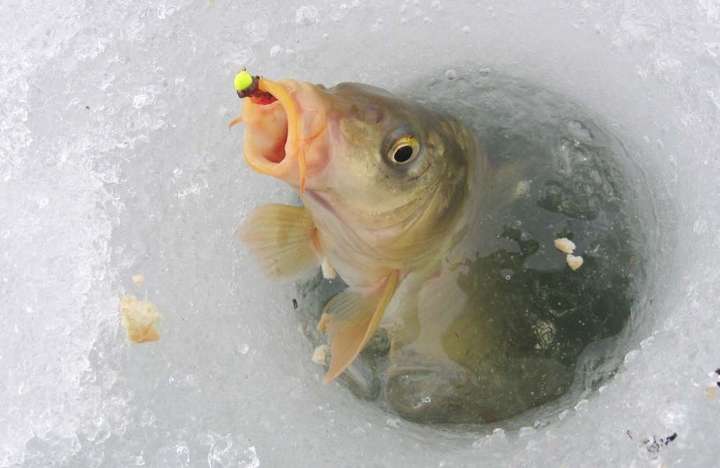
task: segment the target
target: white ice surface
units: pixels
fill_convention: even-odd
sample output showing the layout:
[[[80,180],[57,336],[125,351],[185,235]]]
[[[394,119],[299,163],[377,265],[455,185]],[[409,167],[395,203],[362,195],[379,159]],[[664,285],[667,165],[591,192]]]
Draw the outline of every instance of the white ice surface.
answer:
[[[720,364],[720,150],[720,5],[713,0],[457,1],[220,1],[138,2],[5,0],[0,7],[0,453],[0,466],[208,466],[212,467],[463,466],[716,466],[720,399],[705,395],[716,379],[710,375]],[[543,427],[472,434],[446,434],[402,422],[356,400],[341,387],[321,385],[309,342],[298,332],[291,307],[292,285],[272,285],[263,279],[232,236],[247,210],[264,201],[288,199],[286,187],[248,171],[240,157],[241,131],[226,129],[239,107],[230,79],[241,64],[266,75],[332,83],[344,80],[371,82],[391,89],[426,73],[439,73],[463,63],[482,64],[562,93],[599,115],[626,144],[653,187],[645,206],[658,220],[649,226],[651,279],[632,321],[629,352],[617,378]],[[163,314],[158,344],[129,346],[119,323],[118,296],[126,292],[149,296]],[[678,438],[658,450],[645,439],[673,434]],[[134,272],[145,274],[147,292],[129,281]]]

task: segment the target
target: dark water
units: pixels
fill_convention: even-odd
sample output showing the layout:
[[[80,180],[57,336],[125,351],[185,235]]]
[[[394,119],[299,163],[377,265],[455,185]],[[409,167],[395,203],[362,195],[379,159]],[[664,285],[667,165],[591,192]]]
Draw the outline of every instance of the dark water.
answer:
[[[399,353],[391,352],[388,336],[382,329],[347,373],[340,380],[360,398],[375,401],[384,408],[416,422],[440,424],[478,424],[507,419],[561,397],[572,388],[591,390],[612,374],[612,369],[597,376],[580,375],[595,363],[611,360],[623,350],[609,346],[589,358],[582,354],[590,344],[618,335],[628,322],[637,288],[643,280],[640,256],[643,240],[630,185],[634,181],[624,173],[625,152],[621,144],[577,107],[558,96],[527,84],[481,71],[460,71],[455,79],[429,80],[429,86],[409,86],[409,96],[456,116],[474,130],[495,169],[509,168],[503,177],[503,201],[481,213],[484,229],[475,257],[466,259],[467,267],[458,284],[474,305],[449,326],[442,341],[447,356],[462,369],[461,378],[426,367],[424,371],[397,364]],[[314,329],[324,303],[344,287],[341,280],[330,282],[319,277],[298,286],[299,317],[314,345],[325,341]],[[574,241],[585,264],[574,272],[566,265],[564,255],[554,248],[553,240],[564,236]],[[584,359],[582,372],[575,371],[580,359]]]

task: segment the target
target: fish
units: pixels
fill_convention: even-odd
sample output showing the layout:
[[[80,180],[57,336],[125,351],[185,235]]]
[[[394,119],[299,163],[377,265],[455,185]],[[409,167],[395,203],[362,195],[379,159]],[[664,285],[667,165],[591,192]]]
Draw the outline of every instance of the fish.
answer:
[[[251,213],[239,230],[240,237],[256,257],[267,275],[274,278],[292,278],[320,265],[326,278],[338,274],[349,287],[328,302],[317,327],[329,336],[331,361],[323,381],[332,382],[353,362],[391,309],[404,308],[402,297],[417,296],[429,279],[437,289],[451,291],[439,283],[453,282],[453,271],[461,269],[462,241],[473,217],[475,193],[486,181],[483,170],[487,162],[472,132],[458,120],[370,85],[344,82],[332,87],[292,80],[273,81],[260,77],[258,87],[266,96],[261,100],[245,99],[241,116],[231,123],[245,126],[243,149],[245,161],[255,171],[282,180],[297,191],[303,206],[272,204],[261,206]],[[395,310],[392,315],[402,321],[403,310]],[[437,304],[436,313],[448,305]]]

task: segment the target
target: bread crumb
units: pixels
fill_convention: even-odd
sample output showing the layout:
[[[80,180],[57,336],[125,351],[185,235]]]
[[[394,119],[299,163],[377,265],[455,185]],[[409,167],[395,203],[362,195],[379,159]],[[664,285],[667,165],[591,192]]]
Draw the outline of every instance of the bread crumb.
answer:
[[[131,281],[137,286],[142,286],[144,283],[144,279],[145,281],[144,275],[138,273],[131,276]]]
[[[569,267],[574,271],[578,269],[583,265],[584,261],[582,257],[580,256],[575,256],[571,254],[567,254],[566,261]]]
[[[717,399],[718,395],[718,389],[715,385],[711,387],[707,387],[705,391],[705,395],[707,399],[712,400],[713,400]]]
[[[160,317],[157,307],[153,304],[147,301],[139,300],[135,297],[131,295],[127,295],[120,298],[121,325],[126,329],[129,339],[135,343],[139,343],[159,340],[160,337],[154,326],[157,321]]]
[[[574,243],[570,240],[566,238],[559,238],[554,240],[554,244],[555,248],[562,252],[566,254],[572,254],[576,247]]]
[[[316,347],[312,355],[312,361],[317,364],[323,366],[327,364],[327,360],[329,351],[328,345],[323,344]]]

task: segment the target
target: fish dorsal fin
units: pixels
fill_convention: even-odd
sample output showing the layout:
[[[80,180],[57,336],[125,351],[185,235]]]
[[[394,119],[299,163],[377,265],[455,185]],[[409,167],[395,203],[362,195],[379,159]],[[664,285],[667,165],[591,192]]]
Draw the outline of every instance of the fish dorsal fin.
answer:
[[[329,335],[331,342],[331,360],[329,368],[324,378],[324,383],[330,383],[343,372],[354,360],[375,332],[383,316],[386,307],[396,290],[399,274],[395,271],[388,276],[383,287],[372,293],[364,294],[353,291],[345,291],[334,297],[327,305],[320,322],[319,327]]]
[[[248,247],[257,259],[268,276],[276,278],[291,278],[319,264],[317,234],[313,221],[305,208],[278,204],[267,204],[259,207],[252,212],[248,218],[238,230],[238,236]]]

